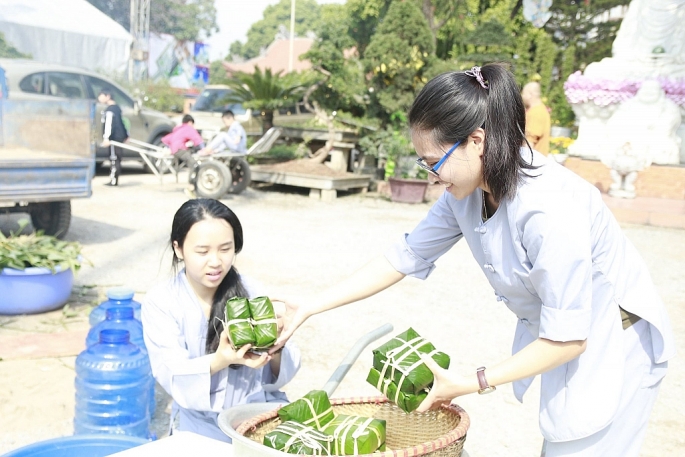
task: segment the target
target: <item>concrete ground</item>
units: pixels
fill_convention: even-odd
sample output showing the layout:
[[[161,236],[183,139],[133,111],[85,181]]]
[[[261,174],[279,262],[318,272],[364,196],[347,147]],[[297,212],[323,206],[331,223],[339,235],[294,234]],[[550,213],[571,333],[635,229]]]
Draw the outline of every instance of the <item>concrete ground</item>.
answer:
[[[67,239],[81,241],[84,255],[94,264],[81,269],[68,308],[38,315],[0,318],[0,453],[40,440],[71,434],[74,406],[74,359],[83,348],[89,310],[103,298],[106,288],[124,285],[134,289],[140,302],[149,288],[170,275],[170,251],[167,245],[173,214],[184,201],[183,183],[177,184],[167,176],[163,185],[152,175],[143,174],[131,166],[117,188],[106,187],[104,175],[94,178],[92,198],[73,201],[73,220]],[[409,278],[371,299],[312,318],[293,337],[303,352],[303,367],[286,390],[292,400],[323,385],[351,346],[363,334],[389,321],[398,333],[411,326],[452,357],[451,371],[468,375],[481,365],[489,366],[509,356],[516,318],[496,298],[463,242],[438,261],[438,267],[427,282]],[[409,231],[426,213],[430,206],[395,204],[371,194],[343,196],[330,203],[310,199],[305,191],[282,188],[251,188],[239,196],[228,196],[223,201],[237,213],[245,230],[245,246],[236,263],[242,273],[255,277],[270,288],[272,295],[287,296],[317,291],[341,279],[384,250],[405,231]],[[456,400],[472,418],[465,446],[471,457],[538,456],[542,442],[537,421],[539,383],[534,384],[522,405],[516,401],[508,385],[487,396],[470,395]],[[625,224],[625,232],[644,257],[671,317],[680,354],[685,353],[685,231]],[[675,457],[685,454],[685,367],[680,356],[672,361],[653,414],[641,455],[645,457]],[[368,347],[336,391],[335,396],[377,395],[376,390],[364,381],[372,358]],[[167,396],[158,388],[154,428],[161,437],[166,423]],[[16,226],[17,216],[0,215],[0,227],[4,232]]]

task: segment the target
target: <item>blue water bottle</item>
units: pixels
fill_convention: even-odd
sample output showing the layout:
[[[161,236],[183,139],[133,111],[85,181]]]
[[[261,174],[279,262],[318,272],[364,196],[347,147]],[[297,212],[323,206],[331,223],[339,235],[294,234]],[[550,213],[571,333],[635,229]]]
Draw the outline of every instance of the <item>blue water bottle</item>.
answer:
[[[134,311],[132,307],[128,306],[114,306],[106,309],[106,319],[92,327],[89,332],[86,339],[86,347],[94,346],[99,340],[100,331],[107,329],[115,329],[128,330],[130,337],[130,342],[137,346],[147,354],[144,340],[142,323],[134,318]],[[155,383],[153,378],[151,385],[150,394],[149,412],[151,419],[154,415],[156,406],[155,397]]]
[[[150,366],[147,354],[129,341],[130,337],[128,330],[114,329],[105,329],[100,332],[99,341],[79,354],[76,361],[74,434],[89,434],[93,433],[120,434],[148,438],[150,421],[149,408],[149,398],[151,382]]]
[[[91,328],[106,319],[106,310],[111,307],[118,306],[127,306],[133,308],[135,320],[141,321],[141,304],[133,299],[134,293],[132,289],[125,287],[118,287],[114,288],[111,288],[106,292],[108,299],[100,304],[92,310],[89,316],[89,323]]]

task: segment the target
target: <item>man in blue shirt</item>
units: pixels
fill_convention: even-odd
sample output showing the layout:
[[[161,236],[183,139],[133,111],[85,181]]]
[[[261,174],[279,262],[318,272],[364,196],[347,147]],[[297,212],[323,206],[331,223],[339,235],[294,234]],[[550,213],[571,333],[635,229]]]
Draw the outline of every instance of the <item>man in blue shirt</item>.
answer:
[[[228,129],[227,131],[221,132],[214,137],[207,147],[199,151],[197,155],[209,155],[227,150],[238,153],[247,153],[247,136],[245,131],[241,124],[235,119],[235,115],[231,110],[227,110],[222,115],[222,120]]]

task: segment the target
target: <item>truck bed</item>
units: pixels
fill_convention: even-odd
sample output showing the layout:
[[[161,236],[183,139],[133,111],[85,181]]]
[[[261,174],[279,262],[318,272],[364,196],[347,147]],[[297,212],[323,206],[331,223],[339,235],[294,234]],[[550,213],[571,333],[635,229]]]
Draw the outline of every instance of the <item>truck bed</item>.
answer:
[[[63,201],[91,195],[91,182],[95,166],[94,153],[95,137],[94,106],[92,102],[80,100],[60,101],[16,101],[10,100],[0,100],[0,204],[6,206],[16,203]]]

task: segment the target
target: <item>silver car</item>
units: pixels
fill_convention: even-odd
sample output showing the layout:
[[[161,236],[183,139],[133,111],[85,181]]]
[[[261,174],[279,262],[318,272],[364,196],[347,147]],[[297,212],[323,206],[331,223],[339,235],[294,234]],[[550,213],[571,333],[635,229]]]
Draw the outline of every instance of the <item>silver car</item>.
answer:
[[[111,90],[113,98],[121,108],[124,116],[130,124],[129,137],[152,144],[161,144],[161,138],[172,130],[175,125],[171,118],[161,112],[143,107],[140,101],[135,99],[113,81],[94,72],[78,68],[21,59],[0,59],[0,67],[5,68],[8,85],[9,98],[17,100],[43,99],[96,99],[101,89],[106,88]],[[109,149],[99,148],[96,152],[96,161],[101,162],[108,159]],[[136,152],[124,151],[124,158],[143,161]],[[106,106],[98,104],[98,112],[103,111]]]

